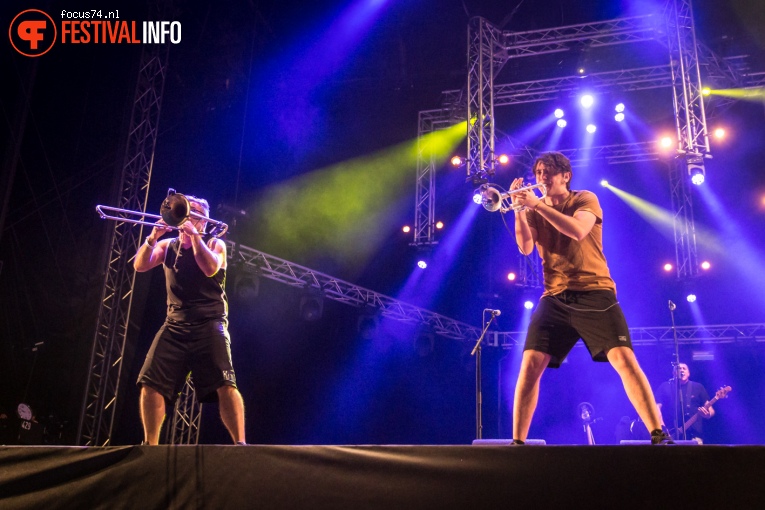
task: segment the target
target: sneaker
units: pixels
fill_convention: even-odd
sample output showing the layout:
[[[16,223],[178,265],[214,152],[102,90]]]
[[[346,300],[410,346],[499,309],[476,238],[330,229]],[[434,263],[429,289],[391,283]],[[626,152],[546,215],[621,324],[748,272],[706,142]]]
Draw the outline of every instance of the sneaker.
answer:
[[[660,430],[652,431],[651,438],[651,445],[674,445],[675,443],[670,435]]]
[[[513,439],[513,441],[509,444],[512,445],[525,445],[525,442],[521,440],[517,439]]]
[[[239,446],[246,446],[247,444],[247,443],[243,441],[240,441],[236,442],[236,445]]]

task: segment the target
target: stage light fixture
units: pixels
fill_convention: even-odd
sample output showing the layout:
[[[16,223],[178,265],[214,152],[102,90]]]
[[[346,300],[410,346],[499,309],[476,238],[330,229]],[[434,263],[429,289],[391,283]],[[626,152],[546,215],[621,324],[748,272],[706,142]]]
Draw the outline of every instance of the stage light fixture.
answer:
[[[322,318],[323,312],[323,295],[310,291],[301,297],[300,306],[300,317],[307,322],[314,322]]]
[[[457,167],[461,167],[464,163],[464,161],[462,157],[458,155],[456,155],[451,158],[450,163],[451,161],[452,166]]]
[[[411,227],[407,225],[405,225],[402,229],[403,232],[405,233],[409,233],[411,231]]]
[[[501,154],[497,159],[497,162],[501,164],[502,165],[506,165],[508,164],[510,160],[509,156],[505,154]]]
[[[528,310],[529,310],[533,309],[534,305],[534,303],[530,300],[526,300],[524,303],[524,308]]]
[[[693,293],[689,293],[686,298],[689,303],[692,303],[696,302],[697,298],[697,296]]]
[[[604,187],[607,187],[609,183],[608,182],[608,181],[604,179],[600,181],[600,185]]]
[[[703,270],[709,270],[711,267],[711,263],[708,261],[703,261],[700,266]]]
[[[476,190],[476,191],[473,195],[473,202],[478,205],[482,205],[483,198],[482,197],[480,190]]]
[[[582,75],[585,74],[586,70],[584,67],[581,67],[577,69],[578,73],[578,74]]]
[[[615,107],[615,111],[619,113],[621,113],[625,111],[625,105],[622,103],[618,103]]]
[[[564,117],[564,110],[563,110],[559,108],[557,109],[555,109],[554,114],[555,118],[559,119],[563,117]]]
[[[422,259],[417,262],[417,266],[421,269],[426,269],[428,266],[427,262],[423,259]]]
[[[581,106],[586,109],[587,109],[593,106],[594,102],[594,98],[591,94],[586,94],[581,97],[580,102]]]
[[[515,281],[517,277],[517,275],[513,272],[509,272],[507,276],[507,279],[510,281]]]
[[[725,138],[726,133],[724,129],[722,128],[716,128],[713,132],[715,138],[719,140]]]
[[[566,127],[567,123],[568,122],[564,119],[559,119],[556,123],[559,128],[563,128]]]
[[[706,96],[709,96],[711,93],[711,89],[707,87],[703,87],[705,88],[702,88],[702,94]]]
[[[703,167],[697,166],[689,166],[689,171],[691,178],[692,183],[698,186],[704,183],[705,179],[705,172]]]
[[[437,221],[435,225],[436,229],[442,229],[444,227],[444,223],[441,221]]]
[[[615,114],[614,119],[618,122],[622,122],[625,118],[625,117],[624,113],[620,113],[622,112]]]
[[[597,127],[593,124],[588,124],[586,127],[586,131],[591,134],[595,133],[597,129]]]
[[[663,267],[663,269],[667,272],[672,271],[673,269],[673,265],[670,263],[665,263]]]
[[[671,148],[673,144],[673,140],[670,136],[665,136],[660,139],[660,143],[661,147],[666,148]]]

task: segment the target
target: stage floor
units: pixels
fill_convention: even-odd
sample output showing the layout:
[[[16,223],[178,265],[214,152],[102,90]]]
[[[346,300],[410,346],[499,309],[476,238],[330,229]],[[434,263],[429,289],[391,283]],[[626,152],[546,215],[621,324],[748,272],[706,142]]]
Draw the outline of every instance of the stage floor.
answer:
[[[284,446],[254,445],[246,446],[201,445],[193,446],[51,447],[0,447],[0,509],[56,508],[227,509],[252,508],[293,509],[378,509],[463,509],[507,507],[520,508],[720,508],[751,509],[765,507],[765,446],[676,446],[626,445],[616,446]]]

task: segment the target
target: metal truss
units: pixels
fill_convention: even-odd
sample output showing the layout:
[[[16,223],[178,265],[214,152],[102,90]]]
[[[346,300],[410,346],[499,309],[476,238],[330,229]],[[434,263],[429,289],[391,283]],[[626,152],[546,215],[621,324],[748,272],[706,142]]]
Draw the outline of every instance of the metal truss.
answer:
[[[635,345],[673,345],[675,333],[678,338],[678,343],[686,345],[703,344],[724,344],[739,343],[744,345],[754,343],[765,343],[765,324],[761,323],[749,324],[696,326],[659,327],[630,328],[631,342]],[[487,335],[487,345],[509,349],[522,347],[525,340],[526,332],[492,332]]]
[[[171,424],[166,433],[166,444],[172,444],[195,445],[199,443],[199,437],[202,412],[202,405],[198,400],[196,396],[194,384],[192,378],[188,377],[185,382],[184,387],[176,403]]]
[[[464,119],[464,108],[460,104],[459,98],[450,98],[453,102],[443,108],[419,112],[418,131],[418,148],[415,205],[414,237],[412,245],[423,246],[438,244],[434,237],[435,229],[435,183],[436,161],[435,156],[431,153],[426,153],[423,139],[426,134],[445,129]]]
[[[376,309],[380,316],[395,320],[424,326],[434,333],[447,338],[462,340],[476,340],[480,334],[480,329],[444,316],[397,300],[370,290],[259,251],[254,249],[227,241],[230,264],[237,264],[255,269],[258,275],[293,287],[315,289],[321,292],[323,297],[359,308]]]
[[[81,411],[77,437],[77,444],[91,446],[106,446],[110,444],[120,387],[122,363],[132,303],[135,274],[131,261],[140,244],[142,229],[136,229],[130,224],[116,222],[112,233],[103,289],[91,354],[86,391]],[[162,95],[166,76],[169,45],[145,45],[142,53],[120,186],[119,208],[145,212],[158,129]]]
[[[677,278],[684,281],[697,277],[699,270],[693,211],[692,196],[690,188],[689,170],[696,165],[703,170],[703,160],[700,156],[692,159],[678,158],[670,166],[669,176],[673,211],[673,226],[676,256]]]
[[[653,15],[632,17],[546,29],[521,32],[514,32],[506,31],[501,33],[500,40],[503,60],[567,51],[571,49],[574,44],[592,47],[601,47],[619,44],[643,42],[657,39],[657,24]]]
[[[476,17],[470,20],[468,28],[468,60],[467,91],[467,118],[468,122],[466,167],[468,178],[476,177],[485,181],[487,177],[494,174],[495,161],[494,146],[495,137],[494,126],[495,125],[493,95],[495,75],[506,61],[502,56],[499,40],[501,33],[483,18]],[[474,185],[479,183],[474,180]]]

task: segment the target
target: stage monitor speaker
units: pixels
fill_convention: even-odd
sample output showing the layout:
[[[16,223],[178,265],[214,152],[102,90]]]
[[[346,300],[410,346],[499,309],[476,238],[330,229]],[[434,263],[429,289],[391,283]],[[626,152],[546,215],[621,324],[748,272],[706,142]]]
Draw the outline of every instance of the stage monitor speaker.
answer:
[[[475,439],[472,443],[472,445],[483,446],[508,446],[512,444],[513,440],[511,439]],[[546,445],[545,440],[541,439],[526,439],[525,445]]]
[[[651,440],[621,440],[620,445],[651,445]],[[699,445],[698,441],[692,440],[674,440],[674,444],[677,445],[689,446],[690,445]]]

